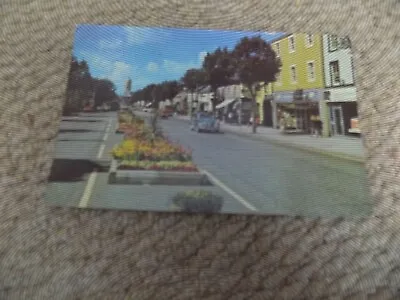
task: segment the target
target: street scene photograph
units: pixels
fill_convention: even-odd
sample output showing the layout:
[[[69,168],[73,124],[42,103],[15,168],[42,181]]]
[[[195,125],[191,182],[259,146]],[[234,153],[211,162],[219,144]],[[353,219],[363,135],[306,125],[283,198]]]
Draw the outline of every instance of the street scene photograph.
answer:
[[[51,206],[165,212],[282,215],[314,217],[357,217],[371,215],[373,205],[368,184],[362,133],[359,127],[355,74],[350,37],[324,33],[296,33],[155,27],[140,27],[113,25],[85,25],[76,25],[69,69],[62,115],[45,196],[46,202]]]

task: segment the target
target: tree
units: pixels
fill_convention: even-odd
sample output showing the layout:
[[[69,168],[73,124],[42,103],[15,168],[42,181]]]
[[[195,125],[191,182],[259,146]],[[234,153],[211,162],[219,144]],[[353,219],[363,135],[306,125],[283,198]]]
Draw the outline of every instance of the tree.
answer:
[[[145,90],[141,89],[139,90],[138,90],[132,93],[131,98],[131,102],[134,103],[141,101],[145,100],[144,99],[144,91]]]
[[[207,84],[207,74],[205,70],[203,69],[190,69],[185,72],[185,73],[181,80],[182,81],[184,85],[192,95],[192,99],[191,104],[190,113],[192,113],[193,107],[193,101],[194,103],[193,97],[194,93],[198,90],[198,88]]]
[[[68,78],[67,91],[66,95],[67,97],[63,110],[63,114],[68,114],[72,112],[76,112],[81,110],[90,97],[92,89],[92,82],[93,80],[89,70],[89,66],[85,60],[79,61],[76,57],[72,57],[70,65],[70,70]]]
[[[104,104],[105,103],[111,102],[116,96],[116,89],[115,85],[111,80],[107,79],[95,79],[94,84],[94,100],[95,106],[100,106]]]
[[[164,83],[160,83],[155,85],[153,89],[153,98],[154,100],[153,107],[158,108],[160,102],[165,100],[166,99],[165,86],[166,86],[165,81]]]
[[[252,115],[253,121],[252,128],[252,132],[256,134],[256,120],[257,110],[256,97],[257,93],[263,86],[276,81],[276,77],[280,70],[281,64],[270,44],[269,44],[259,36],[250,38],[245,37],[240,40],[233,50],[232,55],[237,77],[248,91],[252,100]]]
[[[232,78],[235,73],[233,57],[226,47],[222,49],[218,48],[212,53],[208,53],[204,59],[203,64],[203,68],[207,74],[207,82],[210,86],[214,96],[212,101],[213,109],[214,110],[217,103],[217,88],[228,85],[232,83]]]
[[[168,99],[172,101],[172,100],[179,92],[181,87],[178,81],[174,80],[175,81],[166,81],[162,83],[162,92],[164,99]]]

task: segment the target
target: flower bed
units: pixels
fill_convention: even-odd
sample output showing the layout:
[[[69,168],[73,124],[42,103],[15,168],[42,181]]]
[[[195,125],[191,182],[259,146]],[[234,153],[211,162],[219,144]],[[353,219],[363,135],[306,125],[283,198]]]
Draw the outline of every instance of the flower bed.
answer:
[[[154,133],[151,126],[146,126],[143,120],[140,121],[136,118],[129,119],[125,113],[121,113],[121,118],[125,123],[121,123],[120,126],[124,131],[124,140],[113,148],[112,155],[115,161],[116,168],[115,172],[119,171],[124,171],[127,177],[127,171],[156,171],[175,172],[200,173],[197,167],[192,161],[192,152],[173,142],[168,139],[159,132]],[[128,176],[136,176],[132,174]]]
[[[192,160],[192,155],[191,151],[185,150],[182,146],[174,144],[164,139],[157,139],[152,143],[145,140],[135,139],[130,139],[130,138],[122,141],[119,145],[115,146],[112,152],[113,157],[118,160],[132,160],[139,161],[143,160],[150,161],[173,161],[186,162]]]
[[[118,127],[117,132],[125,133],[128,131],[132,130],[132,128],[143,127],[144,127],[144,120],[140,118],[136,117],[136,116],[129,112],[120,112],[118,116]]]
[[[191,162],[169,161],[161,161],[157,162],[151,161],[131,161],[120,161],[118,169],[123,170],[144,170],[165,171],[169,171],[190,172],[199,172],[196,166]]]

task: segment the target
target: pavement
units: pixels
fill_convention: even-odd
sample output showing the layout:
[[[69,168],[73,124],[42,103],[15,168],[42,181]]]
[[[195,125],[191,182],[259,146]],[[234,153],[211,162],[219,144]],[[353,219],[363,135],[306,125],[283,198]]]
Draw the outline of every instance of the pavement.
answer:
[[[207,188],[223,196],[225,201],[222,213],[229,213],[282,215],[301,215],[311,217],[349,217],[370,215],[372,211],[372,203],[369,193],[365,167],[359,162],[309,152],[275,143],[271,143],[266,139],[255,139],[251,133],[239,135],[225,125],[221,126],[225,134],[196,133],[190,130],[189,125],[181,119],[172,118],[160,121],[164,131],[169,137],[192,149],[195,163],[213,179],[215,185]],[[44,199],[53,205],[87,208],[101,208],[133,210],[168,211],[170,207],[169,199],[179,191],[184,191],[187,187],[113,185],[107,184],[107,169],[100,166],[111,159],[109,152],[123,137],[114,133],[117,123],[117,114],[113,112],[103,113],[83,114],[75,118],[64,119],[61,123],[60,130],[56,146],[55,160]],[[251,131],[249,126],[241,130]],[[260,127],[257,135],[261,135]]]
[[[221,130],[227,132],[254,139],[262,140],[282,146],[291,147],[308,152],[320,154],[361,163],[364,163],[366,157],[362,138],[355,136],[356,137],[344,136],[337,136],[326,138],[317,137],[309,135],[299,134],[282,134],[279,130],[261,126],[257,128],[257,133],[255,134],[251,133],[252,127],[244,125],[241,126],[228,124],[221,122]],[[176,116],[175,119],[189,122],[190,118],[187,116]]]

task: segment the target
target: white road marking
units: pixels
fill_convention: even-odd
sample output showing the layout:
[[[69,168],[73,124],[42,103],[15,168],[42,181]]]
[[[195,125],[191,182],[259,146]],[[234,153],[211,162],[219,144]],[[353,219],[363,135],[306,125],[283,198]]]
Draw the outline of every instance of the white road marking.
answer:
[[[222,189],[229,194],[239,202],[247,208],[253,211],[257,211],[257,209],[242,197],[235,192],[223,183],[213,175],[209,172],[204,170],[199,170],[202,172],[206,175],[216,184]]]
[[[108,136],[110,132],[112,121],[113,120],[109,119],[108,125],[107,125],[105,133],[103,137],[103,142],[107,140],[108,138]]]
[[[79,208],[85,208],[87,207],[92,194],[93,190],[97,175],[97,172],[92,172],[89,177],[88,182],[86,186],[82,197],[79,204]]]
[[[79,208],[86,208],[88,205],[92,194],[98,173],[95,169],[89,176],[88,181],[85,187],[85,189],[79,203]],[[112,119],[110,118],[104,135],[103,138],[103,142],[100,146],[97,156],[97,159],[100,159],[103,155],[105,148],[105,143],[104,143],[108,138],[109,133],[111,128]]]
[[[100,147],[97,155],[97,159],[100,159],[102,156],[104,152],[105,146],[104,142]]]

